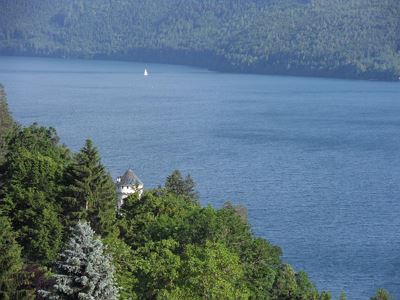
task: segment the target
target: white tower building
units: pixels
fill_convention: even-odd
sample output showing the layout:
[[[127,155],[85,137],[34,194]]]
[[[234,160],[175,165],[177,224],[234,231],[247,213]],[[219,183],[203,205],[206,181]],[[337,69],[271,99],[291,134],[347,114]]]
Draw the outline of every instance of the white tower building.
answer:
[[[118,197],[117,208],[120,209],[120,208],[123,204],[124,199],[128,197],[130,195],[136,193],[138,193],[139,197],[141,197],[143,193],[144,186],[142,182],[137,176],[131,169],[129,169],[121,176],[117,177],[116,182],[117,195]]]

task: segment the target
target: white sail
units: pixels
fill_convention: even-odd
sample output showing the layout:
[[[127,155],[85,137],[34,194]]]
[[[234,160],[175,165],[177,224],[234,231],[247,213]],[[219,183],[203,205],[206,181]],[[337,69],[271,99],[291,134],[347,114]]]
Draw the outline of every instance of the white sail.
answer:
[[[144,76],[148,76],[148,72],[146,68],[144,71]]]

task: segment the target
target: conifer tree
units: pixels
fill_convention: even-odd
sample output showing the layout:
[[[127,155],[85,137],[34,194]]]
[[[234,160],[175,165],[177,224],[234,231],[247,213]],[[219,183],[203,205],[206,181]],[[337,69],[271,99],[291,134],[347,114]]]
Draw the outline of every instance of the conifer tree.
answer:
[[[64,213],[67,217],[65,226],[73,226],[80,220],[87,220],[95,231],[97,233],[104,236],[113,231],[115,223],[116,193],[114,184],[111,177],[101,163],[100,157],[98,152],[91,140],[87,140],[84,146],[76,156],[74,161],[67,170],[65,178],[66,186],[63,199]]]
[[[0,208],[9,218],[18,236],[17,241],[23,248],[23,256],[29,260],[45,264],[54,260],[60,249],[62,234],[62,227],[59,217],[59,209],[58,198],[60,190],[60,183],[68,151],[62,146],[58,145],[58,139],[53,129],[33,125],[26,128],[18,128],[8,139],[8,152],[4,166],[5,171],[2,177],[3,181],[0,190]]]
[[[56,264],[55,274],[53,276],[55,283],[50,291],[40,291],[41,295],[49,299],[81,299],[112,300],[118,298],[118,290],[114,281],[114,269],[109,256],[105,254],[105,248],[101,240],[95,237],[95,234],[87,222],[80,222],[71,230],[71,236],[64,251],[60,254],[60,260]]]
[[[4,88],[0,83],[0,166],[3,162],[5,156],[7,152],[6,141],[6,137],[9,132],[14,128],[15,124],[8,109],[8,106],[4,89]]]
[[[167,191],[176,195],[183,196],[187,197],[194,201],[196,201],[198,197],[197,193],[195,190],[195,183],[189,173],[184,180],[181,173],[179,170],[174,170],[171,175],[169,175],[166,179],[165,184],[165,188]]]
[[[319,300],[331,300],[332,298],[331,293],[326,291],[322,291],[319,297]]]
[[[378,289],[376,293],[373,297],[369,298],[372,300],[392,300],[393,298],[387,290],[380,288],[382,289]]]
[[[347,300],[347,297],[344,291],[342,290],[339,296],[338,300]]]
[[[33,291],[26,290],[22,287],[27,279],[27,275],[23,270],[23,262],[21,256],[21,248],[16,241],[16,236],[7,217],[0,215],[0,288],[0,299],[28,299],[33,298]]]
[[[21,270],[23,264],[22,260],[20,256],[21,252],[21,247],[17,243],[15,239],[15,233],[13,233],[11,226],[8,219],[4,216],[0,216],[0,266],[1,264],[0,273],[0,295],[4,294],[6,289],[12,288],[13,282],[13,275]]]
[[[23,254],[28,260],[47,264],[54,260],[61,249],[62,239],[62,226],[58,216],[56,210],[52,204],[48,202],[43,192],[31,188],[26,191],[17,191],[16,198],[13,199],[16,203],[12,216],[14,220],[14,225],[18,230],[18,241],[24,249]]]

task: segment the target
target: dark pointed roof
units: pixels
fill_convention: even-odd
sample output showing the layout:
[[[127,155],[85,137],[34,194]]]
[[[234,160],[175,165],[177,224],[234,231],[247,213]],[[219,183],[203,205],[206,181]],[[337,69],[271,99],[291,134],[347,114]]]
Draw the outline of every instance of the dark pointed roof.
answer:
[[[143,183],[131,169],[129,169],[121,176],[120,180],[119,185],[129,186],[138,185],[142,185]]]

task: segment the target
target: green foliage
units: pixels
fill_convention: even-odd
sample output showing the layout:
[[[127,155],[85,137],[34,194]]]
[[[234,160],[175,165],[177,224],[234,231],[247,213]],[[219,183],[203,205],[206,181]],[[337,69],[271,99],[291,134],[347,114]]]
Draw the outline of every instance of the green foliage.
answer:
[[[197,192],[195,190],[195,184],[193,180],[190,175],[189,173],[184,180],[179,170],[174,170],[171,175],[169,175],[166,179],[165,184],[165,188],[167,192],[192,199],[192,201],[196,201],[198,196],[197,197]]]
[[[148,299],[161,298],[166,295],[176,287],[178,279],[181,279],[180,272],[181,264],[181,260],[180,256],[176,254],[177,250],[179,244],[172,239],[148,242],[134,252],[136,264],[136,275],[139,280],[136,289],[138,295],[142,298]]]
[[[239,216],[241,218],[243,222],[247,223],[248,219],[247,208],[241,205],[235,205],[233,204],[229,201],[228,201],[224,203],[223,206],[226,209],[230,209],[235,211]]]
[[[287,299],[288,300],[331,300],[331,296],[328,292],[323,292],[319,294],[316,288],[310,281],[306,273],[302,271],[296,274],[290,265],[284,263],[279,269],[275,278],[275,281],[273,285],[273,294],[272,299],[283,300]]]
[[[194,299],[219,299],[223,298],[232,299],[240,299],[249,297],[243,280],[243,269],[238,256],[230,252],[223,244],[207,242],[204,246],[187,245],[182,253],[178,242],[171,239],[154,242],[148,242],[144,246],[137,249],[134,254],[136,263],[136,275],[139,280],[137,286],[137,294],[143,298]]]
[[[21,256],[21,248],[16,241],[16,234],[13,230],[7,217],[0,215],[0,293],[0,299],[33,299],[33,292],[24,287],[28,282],[28,274],[23,269],[24,265]]]
[[[87,220],[91,225],[95,232],[104,236],[113,232],[115,223],[116,193],[115,187],[112,179],[101,163],[100,157],[98,152],[91,141],[87,140],[85,145],[75,157],[73,163],[67,168],[65,178],[65,188],[63,192],[63,210],[66,217],[66,226],[72,226],[80,220]]]
[[[22,148],[30,152],[39,153],[46,156],[50,157],[56,161],[66,163],[68,160],[70,154],[68,149],[64,146],[59,144],[59,137],[58,137],[55,129],[51,127],[48,128],[40,126],[35,123],[28,127],[23,128],[21,127],[12,134],[8,140],[7,148],[10,155]]]
[[[282,300],[286,300],[295,299],[297,292],[297,288],[296,275],[294,271],[290,265],[284,264],[278,271],[273,287],[274,291],[274,295],[276,299]]]
[[[198,205],[191,203],[185,198],[166,193],[159,194],[159,191],[146,191],[140,199],[135,195],[126,198],[123,206],[120,212],[120,221],[119,221],[121,232],[128,244],[134,249],[142,245],[148,241],[153,241],[167,239],[172,236],[177,239],[180,237],[185,238],[184,233],[179,230],[184,230],[186,225],[186,215],[191,212],[193,207],[198,207]]]
[[[6,136],[15,128],[15,124],[8,109],[7,99],[5,93],[4,88],[0,83],[0,168],[1,168],[1,164],[4,162],[5,156],[7,152],[6,141]],[[1,169],[0,170],[0,176],[1,174]]]
[[[307,274],[303,271],[301,271],[296,274],[296,278],[297,288],[296,298],[300,300],[317,300],[318,298],[318,292],[314,285],[313,285],[309,279]]]
[[[45,264],[51,262],[56,256],[61,246],[62,228],[60,221],[60,206],[57,200],[61,187],[61,182],[63,170],[68,159],[68,152],[65,147],[58,145],[58,139],[54,130],[34,125],[26,128],[19,128],[9,137],[7,146],[8,152],[4,166],[3,182],[0,192],[1,201],[0,208],[10,219],[14,228],[18,234],[17,240],[23,248],[23,255],[31,261],[38,261]]]
[[[55,259],[61,247],[62,242],[62,226],[60,222],[59,217],[53,205],[47,201],[46,196],[41,192],[34,189],[25,190],[16,190],[16,196],[12,199],[16,204],[10,215],[14,221],[13,226],[18,229],[18,241],[24,248],[24,254],[30,261],[38,261],[47,264]]]
[[[206,242],[205,245],[198,246],[194,245],[187,245],[183,257],[184,257],[182,269],[183,273],[181,277],[182,282],[179,289],[187,293],[186,299],[247,299],[249,295],[244,282],[244,271],[238,255],[228,250],[226,246],[222,243],[214,242]]]
[[[101,241],[94,236],[94,232],[87,223],[78,223],[73,229],[69,240],[64,251],[60,254],[61,260],[57,262],[57,267],[53,276],[55,283],[50,291],[40,291],[45,298],[54,299],[99,299],[110,300],[118,298],[118,290],[114,282],[114,268],[112,265],[110,257],[104,253],[104,247]]]
[[[204,207],[190,201],[185,197],[169,193],[162,189],[145,192],[140,199],[135,195],[128,197],[121,209],[118,222],[123,238],[133,251],[132,259],[134,277],[138,280],[134,287],[135,293],[139,298],[202,299],[216,299],[220,298],[233,299],[287,299],[281,297],[286,295],[290,299],[319,299],[318,292],[303,271],[296,274],[288,265],[282,265],[280,258],[282,250],[262,239],[253,237],[249,226],[239,215],[232,205],[216,210],[210,206]],[[290,276],[285,276],[288,267],[290,270]]]
[[[115,268],[115,279],[117,284],[119,288],[119,293],[120,299],[126,299],[133,300],[138,298],[134,289],[138,282],[137,278],[135,276],[136,264],[137,260],[133,256],[133,252],[129,246],[121,239],[114,235],[109,235],[102,241],[106,246],[106,252],[111,255],[113,264]]]
[[[347,300],[347,297],[344,291],[341,291],[340,295],[338,299],[339,300]]]
[[[331,300],[332,298],[331,294],[328,292],[323,291],[320,295],[319,298],[319,300]]]
[[[272,245],[264,239],[259,238],[255,238],[247,245],[243,249],[240,256],[244,267],[246,282],[246,284],[251,293],[253,299],[270,299],[273,293],[272,290],[277,271],[281,264],[280,258],[281,254],[280,248]]]
[[[38,2],[27,0],[1,0],[0,9],[5,12],[0,20],[0,53],[19,54],[138,60],[196,65],[224,71],[303,75],[396,80],[400,74],[400,20],[400,2],[395,0],[352,0],[346,1],[312,0],[305,1],[299,0],[240,0],[236,1],[220,0],[189,1],[172,0],[168,1],[160,0],[147,1],[123,0],[113,3],[105,0],[73,1],[68,0],[56,1],[45,0]]]
[[[378,289],[376,293],[373,297],[369,298],[372,300],[392,300],[393,298],[387,290],[383,289]]]

